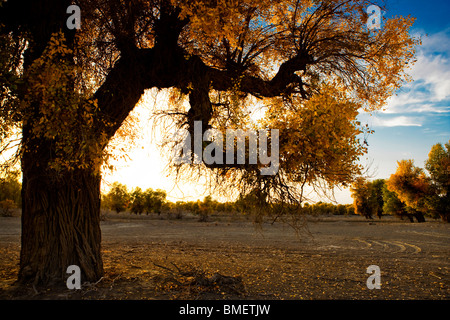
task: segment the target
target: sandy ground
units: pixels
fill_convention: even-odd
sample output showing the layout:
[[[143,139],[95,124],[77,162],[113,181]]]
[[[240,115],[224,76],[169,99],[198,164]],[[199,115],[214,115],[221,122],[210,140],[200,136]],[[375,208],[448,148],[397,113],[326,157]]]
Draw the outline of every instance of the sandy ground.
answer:
[[[65,288],[43,291],[38,288],[18,288],[13,285],[17,276],[20,246],[20,217],[0,218],[0,298],[7,299],[450,299],[450,224],[432,220],[420,224],[401,221],[391,217],[370,221],[357,216],[308,217],[304,228],[297,232],[287,225],[280,222],[257,225],[244,219],[216,216],[210,217],[208,222],[199,222],[197,218],[188,216],[178,220],[161,217],[110,213],[101,225],[105,276],[96,284],[84,283],[81,290],[71,291]],[[381,289],[368,290],[366,283],[369,275],[366,270],[369,265],[378,265],[381,272]]]

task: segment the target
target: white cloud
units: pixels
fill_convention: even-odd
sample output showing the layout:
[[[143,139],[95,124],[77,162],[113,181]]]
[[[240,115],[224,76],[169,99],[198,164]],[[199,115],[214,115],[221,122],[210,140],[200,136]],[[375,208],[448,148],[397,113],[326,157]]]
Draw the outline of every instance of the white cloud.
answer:
[[[422,120],[418,118],[414,117],[403,116],[399,116],[391,118],[382,118],[375,116],[373,116],[372,121],[372,126],[377,127],[397,127],[401,126],[403,127],[408,126],[412,126],[421,127],[422,125]]]
[[[419,52],[416,64],[412,69],[410,74],[416,82],[425,84],[430,93],[429,100],[431,101],[438,102],[450,98],[450,63],[448,59],[442,55],[427,55],[422,52]]]
[[[439,32],[430,35],[426,34],[423,30],[417,30],[413,34],[414,37],[420,37],[422,41],[422,45],[420,48],[421,51],[427,53],[434,53],[438,52],[443,53],[450,53],[450,43],[449,41],[450,27]]]
[[[391,97],[387,102],[383,114],[415,114],[413,113],[428,114],[437,113],[441,114],[450,112],[450,29],[427,36],[422,36],[422,44],[417,51],[417,62],[410,69],[408,73],[411,75],[414,81],[405,85],[399,91],[397,95]],[[419,36],[421,32],[416,32],[415,37]],[[401,123],[407,119],[400,120],[396,118]]]
[[[387,102],[385,110],[382,112],[385,114],[414,113],[446,113],[450,112],[450,103],[446,105],[444,99],[444,104],[430,101],[429,93],[417,90],[411,90],[407,92],[401,92],[397,95],[390,97]]]

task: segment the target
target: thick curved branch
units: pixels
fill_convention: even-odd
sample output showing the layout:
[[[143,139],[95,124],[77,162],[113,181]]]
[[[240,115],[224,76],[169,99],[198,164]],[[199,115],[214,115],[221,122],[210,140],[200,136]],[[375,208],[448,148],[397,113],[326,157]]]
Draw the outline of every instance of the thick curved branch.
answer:
[[[232,88],[236,80],[231,72],[219,70],[206,66],[199,57],[193,56],[186,60],[182,50],[169,50],[162,46],[151,49],[140,49],[131,54],[121,57],[109,74],[104,82],[94,95],[104,119],[99,119],[97,124],[102,131],[107,133],[111,138],[139,100],[145,89],[177,87],[184,90],[192,83],[195,88],[190,98],[192,114],[196,114],[193,119],[209,120],[212,112],[211,103],[206,103],[210,83],[215,90],[226,91]],[[266,80],[253,76],[242,76],[240,90],[257,96],[272,97],[279,96],[286,92],[291,84],[302,84],[300,77],[295,74],[296,71],[304,70],[311,60],[307,57],[296,56],[282,64],[276,76],[271,80]],[[113,125],[107,128],[99,123],[105,120]]]
[[[313,62],[310,56],[298,55],[288,60],[281,65],[276,75],[270,80],[265,80],[255,76],[245,75],[240,78],[240,85],[239,89],[243,92],[255,95],[255,96],[272,97],[280,96],[286,93],[290,85],[301,85],[302,83],[300,77],[296,73],[297,71],[306,70],[307,65]],[[205,72],[207,72],[211,80],[211,84],[213,88],[219,91],[226,91],[232,88],[237,79],[236,78],[235,74],[226,70],[219,70],[205,66]]]

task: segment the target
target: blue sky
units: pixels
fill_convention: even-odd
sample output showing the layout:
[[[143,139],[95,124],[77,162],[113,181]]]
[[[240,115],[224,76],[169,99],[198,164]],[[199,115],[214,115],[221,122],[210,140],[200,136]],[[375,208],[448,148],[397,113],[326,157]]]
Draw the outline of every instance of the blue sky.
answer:
[[[370,164],[369,172],[374,179],[379,178],[387,179],[396,169],[398,159],[414,159],[416,165],[422,167],[433,144],[449,142],[450,136],[450,1],[386,0],[384,14],[386,18],[398,15],[406,16],[410,15],[417,18],[410,34],[422,38],[422,46],[418,48],[416,64],[408,71],[415,81],[405,85],[387,103],[385,111],[376,113],[370,117],[365,114],[360,114],[360,120],[367,123],[376,132],[368,137],[369,153],[360,161],[365,165]],[[167,175],[163,158],[156,156],[161,152],[153,143],[149,144],[150,131],[143,136],[142,145],[130,154],[131,160],[125,165],[119,165],[118,171],[111,176],[105,176],[105,190],[112,181],[119,181],[131,187],[139,186],[144,189],[150,187],[168,190],[170,200],[191,200],[205,197],[204,189],[191,183],[177,186]],[[335,195],[337,201],[341,203],[352,203],[349,190],[336,190]],[[148,118],[147,110],[139,109],[142,114],[139,118]],[[159,94],[158,99],[165,100],[164,94]]]
[[[428,1],[420,0],[386,0],[386,13],[387,17],[391,17],[397,15],[405,16],[410,15],[417,18],[415,28],[421,28],[430,33],[436,33],[450,27],[450,21],[449,17],[450,11],[450,4],[448,0],[426,0]]]
[[[417,166],[423,167],[424,163],[433,144],[447,142],[450,138],[450,6],[450,2],[433,0],[429,1],[391,0],[386,2],[385,17],[410,14],[417,19],[410,33],[422,39],[422,44],[417,51],[417,62],[409,72],[414,81],[405,85],[388,101],[385,111],[376,113],[372,118],[361,114],[360,118],[368,123],[376,132],[368,138],[369,150],[367,163],[372,163],[371,170],[375,178],[388,178],[396,169],[396,161],[403,159],[414,159]]]

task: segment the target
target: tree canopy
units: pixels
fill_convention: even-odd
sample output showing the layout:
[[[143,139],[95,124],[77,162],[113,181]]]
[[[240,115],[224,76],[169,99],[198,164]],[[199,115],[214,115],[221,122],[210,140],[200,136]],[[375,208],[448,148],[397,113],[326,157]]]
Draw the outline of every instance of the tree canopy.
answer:
[[[52,165],[59,171],[102,163],[105,147],[147,88],[172,88],[188,99],[190,109],[177,112],[180,126],[192,127],[193,121],[202,119],[204,128],[248,128],[256,125],[262,128],[278,128],[282,131],[281,156],[282,171],[269,184],[273,187],[288,180],[298,182],[312,182],[322,178],[331,185],[347,183],[360,171],[356,161],[367,149],[357,138],[359,134],[370,131],[355,120],[359,110],[376,110],[406,79],[405,68],[414,58],[414,46],[418,42],[409,36],[408,31],[414,19],[400,17],[384,21],[382,30],[372,31],[366,27],[368,2],[335,0],[317,1],[174,1],[97,1],[81,0],[76,2],[82,9],[82,28],[68,39],[67,33],[48,32],[42,55],[29,64],[24,73],[19,60],[5,57],[5,77],[2,121],[6,124],[13,120],[19,124],[30,123],[32,134],[53,142]],[[10,45],[10,50],[24,53],[36,41],[32,27],[43,22],[23,18],[4,26],[3,40]],[[245,116],[247,97],[255,97],[270,110],[260,124],[252,124]],[[23,78],[26,89],[16,84],[14,76]],[[243,179],[242,170],[253,173],[252,167],[239,168],[239,178]],[[43,16],[56,14],[53,10],[41,9]],[[31,106],[39,101],[37,110]]]

